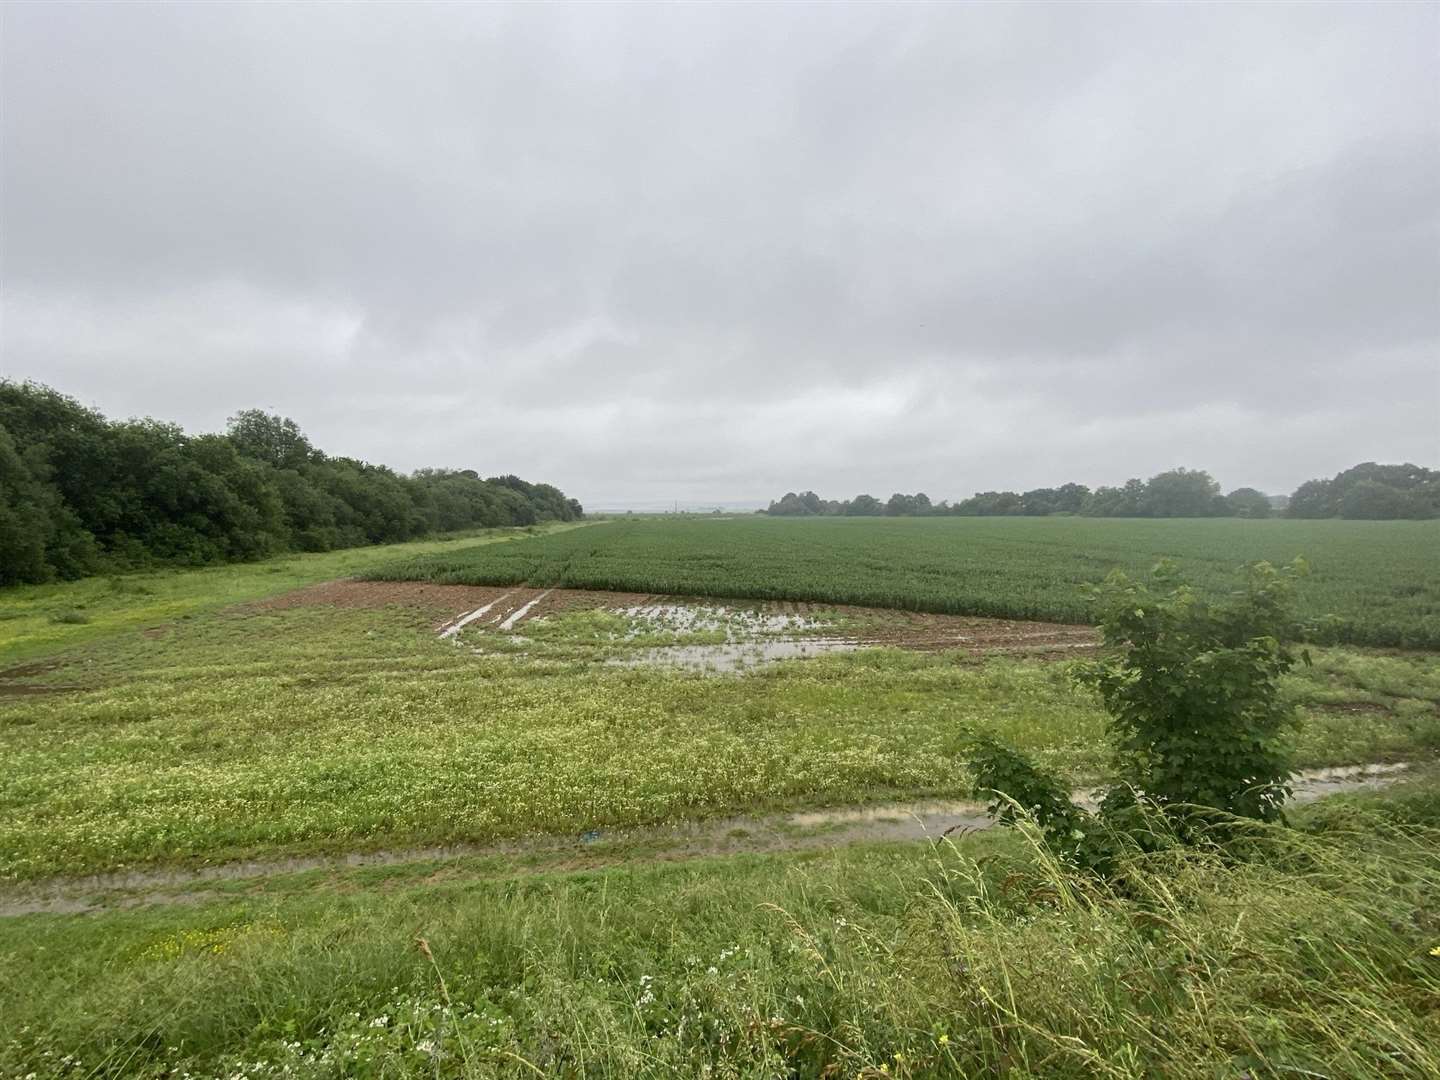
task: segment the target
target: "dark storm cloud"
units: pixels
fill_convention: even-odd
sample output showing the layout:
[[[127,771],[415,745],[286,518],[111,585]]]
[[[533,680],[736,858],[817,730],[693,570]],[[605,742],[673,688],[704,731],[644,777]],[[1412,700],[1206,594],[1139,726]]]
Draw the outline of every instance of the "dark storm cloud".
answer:
[[[150,413],[208,429],[249,403],[293,414],[323,447],[405,467],[446,463],[546,477],[588,501],[761,498],[798,485],[839,495],[922,486],[937,498],[1070,479],[1106,483],[1180,463],[1211,468],[1225,484],[1281,489],[1363,459],[1440,459],[1440,149],[1434,6],[792,6],[8,5],[3,18],[2,370],[48,382],[116,414]]]

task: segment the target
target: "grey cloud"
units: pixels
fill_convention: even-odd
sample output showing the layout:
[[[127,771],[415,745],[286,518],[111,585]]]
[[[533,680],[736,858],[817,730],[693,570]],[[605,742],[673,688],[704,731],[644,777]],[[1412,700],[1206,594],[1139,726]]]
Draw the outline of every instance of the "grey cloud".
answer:
[[[471,465],[552,479],[583,499],[760,499],[798,485],[837,495],[923,486],[937,497],[1071,479],[1104,483],[1183,462],[1274,491],[1365,458],[1440,459],[1440,134],[1434,49],[1440,14],[1426,5],[848,6],[73,5],[12,3],[1,9],[0,370],[50,382],[113,413],[156,413],[205,429],[252,402],[293,414],[323,446],[400,466]]]

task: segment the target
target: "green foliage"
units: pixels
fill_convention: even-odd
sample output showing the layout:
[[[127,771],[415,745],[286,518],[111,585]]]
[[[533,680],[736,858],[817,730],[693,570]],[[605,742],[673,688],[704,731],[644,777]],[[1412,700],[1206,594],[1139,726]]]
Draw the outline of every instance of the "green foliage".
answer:
[[[971,768],[977,778],[976,794],[988,801],[987,812],[1000,824],[1013,825],[1018,820],[1033,820],[1050,835],[1069,836],[1082,824],[1084,813],[1071,802],[1071,788],[1052,773],[1036,767],[1028,758],[992,737],[980,736],[972,744],[970,754]]]
[[[327,457],[312,446],[293,421],[252,409],[232,417],[227,435],[190,436],[176,426],[147,419],[114,423],[53,390],[36,384],[0,381],[0,585],[78,577],[103,569],[125,569],[155,564],[194,565],[255,559],[284,550],[322,551],[355,545],[404,541],[443,531],[575,520],[582,508],[550,485],[533,485],[510,475],[483,481],[474,471],[423,470],[411,478],[353,459]]]
[[[1220,520],[1105,521],[1071,517],[1021,518],[826,518],[793,520],[755,516],[726,520],[622,520],[509,547],[451,553],[380,567],[371,577],[468,584],[557,586],[776,600],[807,600],[994,617],[1090,622],[1098,616],[1097,599],[1076,587],[1100,582],[1112,568],[1140,574],[1168,555],[1181,560],[1200,594],[1220,598],[1231,586],[1234,568],[1243,561],[1288,562],[1302,549],[1312,556],[1314,569],[1301,604],[1316,640],[1420,647],[1440,645],[1440,522],[1371,523]],[[1323,624],[1320,616],[1333,612],[1338,617]]]
[[[1273,508],[1267,495],[1253,488],[1243,487],[1230,492],[1224,497],[1229,516],[1247,518],[1270,518],[1273,514]]]
[[[940,846],[864,845],[822,853],[623,863],[574,871],[512,860],[458,860],[263,878],[193,887],[180,899],[158,888],[93,914],[0,920],[0,1074],[147,1080],[184,1076],[290,1080],[583,1077],[852,1077],[867,1080],[993,1077],[1008,1080],[1228,1080],[1317,1076],[1353,1080],[1429,1080],[1440,1073],[1440,975],[1436,828],[1369,817],[1372,798],[1316,831],[1254,828],[1255,857],[1238,863],[1195,848],[1129,859],[1123,889],[1077,876],[1020,837],[974,836]]]
[[[1155,475],[1146,484],[1141,507],[1142,516],[1161,517],[1198,517],[1217,516],[1226,512],[1224,501],[1219,498],[1220,487],[1206,471],[1179,468]]]
[[[1294,708],[1280,697],[1280,680],[1298,661],[1288,644],[1299,630],[1291,611],[1294,580],[1309,571],[1299,559],[1281,571],[1264,562],[1246,566],[1244,587],[1223,602],[1208,601],[1180,579],[1173,564],[1163,562],[1154,573],[1154,586],[1113,573],[1100,591],[1101,629],[1112,656],[1077,668],[1079,681],[1098,690],[1109,712],[1119,775],[1125,784],[1161,806],[1203,806],[1239,816],[1271,820],[1279,816],[1290,771],[1283,745],[1285,730],[1295,724]]]
[[[278,469],[296,468],[319,456],[293,420],[268,414],[259,409],[247,409],[228,419],[227,434],[230,440],[240,452],[253,459],[265,462]]]
[[[1298,629],[1291,611],[1294,581],[1308,571],[1300,559],[1280,571],[1264,561],[1246,566],[1244,586],[1223,601],[1208,601],[1181,580],[1173,564],[1163,562],[1154,570],[1153,585],[1114,572],[1099,590],[1101,627],[1110,656],[1072,668],[1078,684],[1097,690],[1109,714],[1107,732],[1113,744],[1115,782],[1101,802],[1099,828],[1088,813],[1072,805],[1064,785],[1011,750],[981,741],[971,764],[980,786],[994,795],[990,813],[1005,822],[1020,814],[1030,815],[1055,848],[1081,864],[1108,870],[1116,860],[1116,832],[1145,845],[1151,832],[1150,809],[1169,815],[1182,836],[1188,833],[1187,819],[1203,810],[1201,821],[1230,817],[1272,821],[1281,818],[1291,773],[1286,736],[1297,724],[1294,704],[1283,696],[1281,680],[1298,662],[1288,644]]]
[[[1253,488],[1239,488],[1222,497],[1218,483],[1205,471],[1176,468],[1145,479],[1133,478],[1120,486],[1102,486],[1094,490],[1077,483],[1025,491],[984,491],[955,503],[932,504],[926,496],[896,495],[886,505],[866,494],[844,502],[824,500],[812,492],[789,493],[764,511],[775,516],[867,515],[912,516],[946,515],[975,516],[1044,516],[1054,514],[1081,514],[1094,517],[1181,518],[1217,517],[1268,518],[1274,513],[1268,496]],[[1440,472],[1413,465],[1363,463],[1330,479],[1304,483],[1291,498],[1287,516],[1299,518],[1339,517],[1370,520],[1425,519],[1440,516]]]
[[[1353,467],[1329,479],[1316,479],[1304,483],[1292,494],[1286,513],[1290,517],[1311,519],[1333,517],[1366,520],[1423,519],[1440,517],[1440,472],[1412,464],[1389,465],[1367,462]]]

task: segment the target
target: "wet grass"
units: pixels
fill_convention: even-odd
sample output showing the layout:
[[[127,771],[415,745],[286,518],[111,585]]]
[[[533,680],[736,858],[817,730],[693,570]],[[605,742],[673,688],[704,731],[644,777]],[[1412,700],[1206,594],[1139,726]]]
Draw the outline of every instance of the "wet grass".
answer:
[[[505,877],[494,867],[404,866],[232,884],[194,902],[84,916],[34,916],[0,921],[0,1074],[45,1077],[228,1077],[265,1078],[604,1076],[1116,1078],[1431,1078],[1440,1068],[1440,915],[1433,902],[1440,889],[1440,789],[1433,774],[1384,796],[1347,797],[1298,812],[1296,829],[1257,828],[1241,860],[1202,852],[1141,858],[1119,892],[1073,877],[1012,831],[941,845],[866,845],[807,855],[771,855]]]
[[[232,564],[185,571],[165,570],[86,579],[56,584],[0,588],[0,671],[28,660],[124,630],[150,626],[161,627],[230,605],[259,599],[318,582],[355,575],[396,558],[446,554],[508,540],[527,539],[580,526],[573,524],[551,524],[528,529],[514,528],[483,530],[451,538],[312,554],[294,554],[249,564]]]
[[[1440,779],[1433,766],[1385,795],[1343,796],[1295,811],[1296,829],[1257,829],[1244,859],[1203,852],[1138,861],[1120,892],[1077,880],[1012,831],[961,836],[956,844],[862,844],[826,851],[696,857],[655,836],[629,837],[610,828],[811,806],[967,795],[963,742],[972,729],[993,732],[1079,781],[1103,770],[1103,714],[1054,661],[871,649],[717,678],[660,669],[597,667],[595,660],[730,628],[647,626],[588,612],[521,629],[533,639],[522,654],[475,655],[504,634],[437,640],[431,615],[410,608],[232,607],[337,573],[321,558],[30,591],[23,614],[0,621],[0,646],[16,657],[0,684],[50,691],[0,699],[0,874],[17,882],[52,875],[553,834],[571,841],[508,853],[109,890],[101,913],[0,918],[0,1076],[48,1078],[479,1078],[521,1076],[1168,1078],[1428,1078],[1440,1073]],[[1327,647],[1284,684],[1305,718],[1294,752],[1304,766],[1432,757],[1440,750],[1440,656]],[[49,622],[66,610],[87,611],[91,624]]]
[[[591,615],[564,622],[540,655],[475,655],[466,644],[436,640],[428,616],[408,609],[369,610],[301,607],[282,610],[226,609],[179,622],[158,636],[132,630],[58,655],[26,678],[34,685],[83,689],[0,699],[0,876],[16,879],[245,858],[498,840],[535,833],[560,834],[809,806],[966,796],[965,743],[972,731],[995,733],[1082,783],[1103,773],[1103,718],[1093,698],[1070,685],[1063,663],[878,649],[778,665],[739,677],[711,678],[668,669],[597,667]],[[1311,766],[1413,758],[1440,749],[1440,683],[1434,658],[1318,649],[1316,666],[1286,684],[1309,718],[1296,740],[1297,764]]]

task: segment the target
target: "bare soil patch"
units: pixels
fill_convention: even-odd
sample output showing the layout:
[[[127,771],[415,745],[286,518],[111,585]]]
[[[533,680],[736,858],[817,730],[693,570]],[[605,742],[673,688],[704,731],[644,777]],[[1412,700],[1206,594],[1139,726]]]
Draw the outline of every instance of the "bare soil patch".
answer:
[[[861,646],[888,646],[924,651],[958,650],[974,654],[1002,652],[1065,656],[1092,649],[1100,643],[1094,627],[1035,621],[998,619],[795,602],[732,601],[578,589],[445,585],[417,582],[356,581],[347,579],[318,584],[247,606],[254,610],[274,610],[317,605],[351,608],[403,607],[425,614],[438,632],[482,608],[488,608],[474,626],[516,629],[539,617],[587,609],[623,610],[663,604],[729,607],[784,615],[839,614],[849,624],[841,632],[846,640]]]
[[[392,606],[413,609],[433,616],[436,620],[447,621],[457,613],[476,608],[510,590],[485,586],[443,585],[419,582],[374,582],[342,579],[304,587],[278,596],[244,605],[246,610],[266,611],[315,606],[379,609]]]
[[[50,695],[83,689],[83,687],[70,684],[48,684],[19,681],[46,674],[59,669],[62,665],[57,661],[43,661],[19,665],[0,671],[0,698]]]

